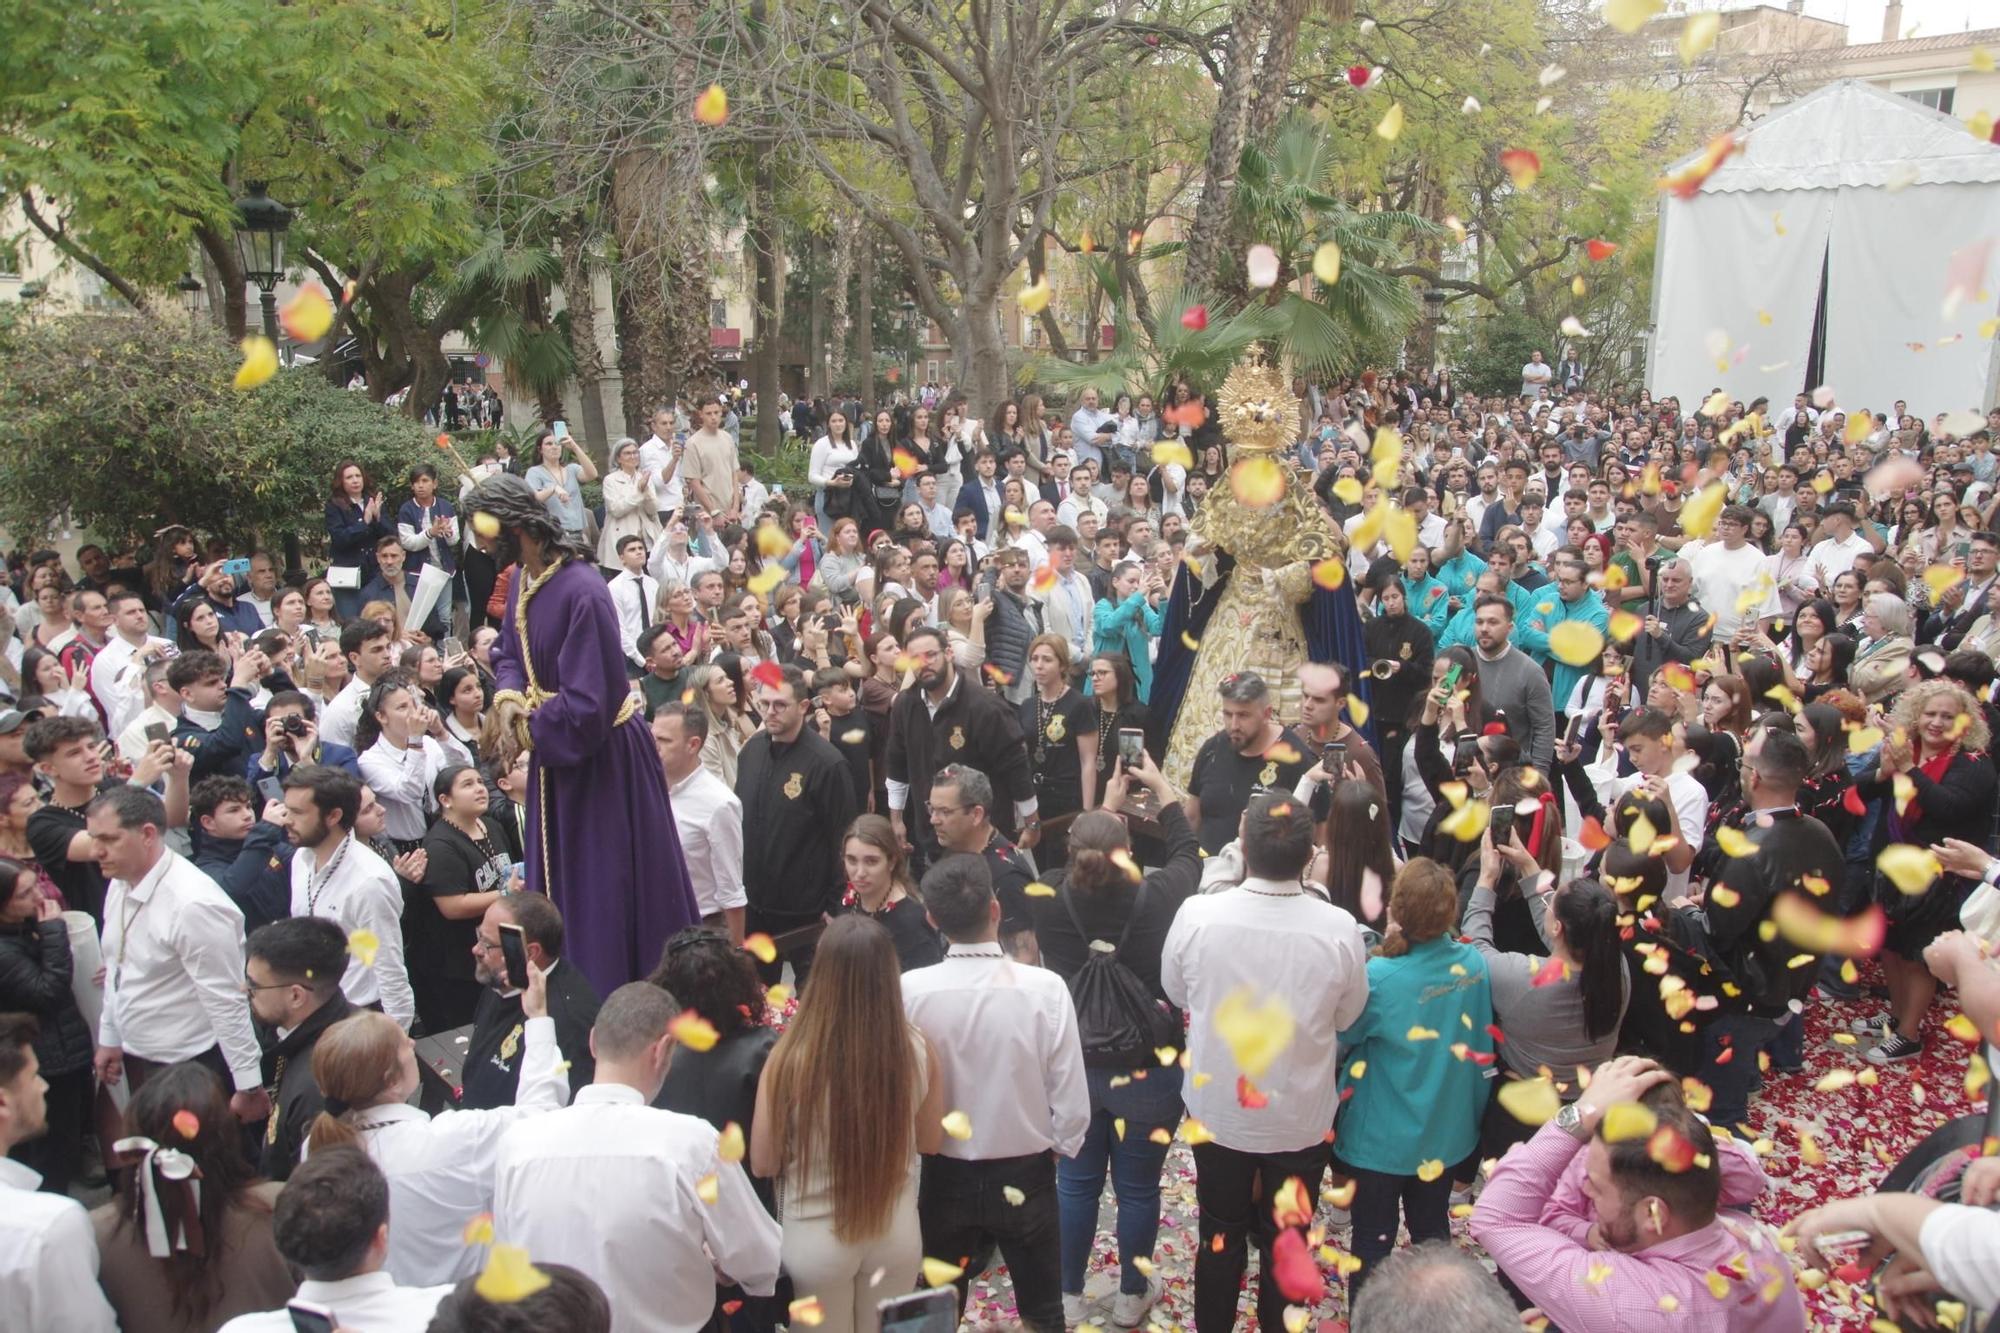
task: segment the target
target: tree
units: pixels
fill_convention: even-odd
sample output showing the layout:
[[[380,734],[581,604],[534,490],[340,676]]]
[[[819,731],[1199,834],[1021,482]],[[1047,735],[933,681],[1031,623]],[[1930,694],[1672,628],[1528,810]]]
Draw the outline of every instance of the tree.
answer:
[[[41,320],[13,316],[0,325],[0,413],[14,446],[0,456],[0,521],[21,541],[31,541],[65,524],[83,527],[113,542],[141,542],[166,523],[181,523],[199,531],[270,543],[288,533],[311,545],[325,537],[320,518],[336,463],[349,458],[390,489],[420,460],[444,461],[421,427],[304,369],[285,371],[254,391],[237,391],[231,384],[240,356],[217,331],[114,313],[89,313]]]

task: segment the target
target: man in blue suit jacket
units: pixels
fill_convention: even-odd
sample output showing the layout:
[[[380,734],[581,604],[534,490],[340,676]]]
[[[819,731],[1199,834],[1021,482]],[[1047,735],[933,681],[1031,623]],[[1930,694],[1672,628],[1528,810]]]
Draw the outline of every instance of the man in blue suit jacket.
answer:
[[[376,547],[377,575],[361,588],[360,601],[363,606],[378,599],[396,606],[399,616],[407,615],[410,600],[414,597],[419,579],[418,573],[405,569],[406,553],[398,536],[390,535],[379,539]],[[448,614],[449,599],[441,595],[423,625],[404,627],[421,631],[435,644],[449,634]]]
[[[296,763],[315,763],[343,769],[359,780],[358,758],[354,749],[319,739],[314,702],[309,696],[294,689],[275,693],[266,706],[263,749],[251,752],[244,775],[253,786],[265,778],[283,779]],[[296,718],[296,725],[286,725]]]

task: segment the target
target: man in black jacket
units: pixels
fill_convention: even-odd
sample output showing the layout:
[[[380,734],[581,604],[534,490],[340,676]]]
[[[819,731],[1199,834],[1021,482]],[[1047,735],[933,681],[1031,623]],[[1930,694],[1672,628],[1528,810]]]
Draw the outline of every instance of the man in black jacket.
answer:
[[[1971,535],[1963,561],[1964,579],[1938,596],[1937,605],[1922,622],[1919,642],[1937,643],[1947,651],[1955,650],[1978,618],[1987,613],[1989,593],[2000,579],[2000,535],[1978,530]],[[1942,563],[1953,562],[1957,550],[1937,552],[1937,560]]]
[[[860,810],[847,762],[831,743],[806,724],[809,690],[798,667],[766,665],[756,667],[756,704],[765,725],[742,746],[734,791],[742,806],[744,891],[747,897],[746,929],[775,936],[813,924],[839,908],[845,877],[841,846],[847,829]],[[810,948],[788,951],[802,986],[810,966]],[[769,983],[778,981],[784,958],[761,966]]]
[[[1796,796],[1812,770],[1803,742],[1790,731],[1767,730],[1752,734],[1742,761],[1745,807],[1740,830],[1754,847],[1750,854],[1731,856],[1719,884],[1710,887],[1700,908],[1684,908],[1701,927],[1702,951],[1710,965],[1718,1010],[1703,1032],[1704,1065],[1698,1076],[1713,1092],[1710,1120],[1735,1131],[1742,1124],[1759,1074],[1759,1057],[1791,1016],[1791,1002],[1804,1000],[1817,980],[1817,960],[1774,929],[1767,940],[1763,928],[1779,895],[1790,891],[1816,903],[1815,885],[1839,885],[1844,869],[1843,850],[1821,821],[1799,812]]]
[[[901,692],[890,707],[891,730],[886,755],[887,791],[892,827],[901,841],[914,847],[914,876],[938,856],[938,846],[925,801],[937,775],[947,764],[960,764],[986,774],[996,792],[991,822],[1024,850],[1032,850],[1039,840],[1040,826],[1027,749],[1016,712],[998,696],[956,671],[941,631],[925,625],[909,633],[903,651],[917,662],[915,685]]]
[[[1713,615],[1691,599],[1693,585],[1691,568],[1685,560],[1671,559],[1658,571],[1659,601],[1649,612],[1646,602],[1628,604],[1626,608],[1644,617],[1642,627],[1631,643],[1631,697],[1644,700],[1651,673],[1668,663],[1691,664],[1710,649]]]
[[[505,893],[485,911],[474,944],[476,978],[486,989],[479,999],[465,1056],[461,1108],[488,1109],[515,1103],[525,1024],[519,990],[507,983],[500,941],[501,924],[520,926],[528,964],[547,974],[547,1001],[573,1093],[593,1082],[595,1065],[588,1038],[602,1001],[578,967],[561,959],[565,929],[559,911],[542,894]]]
[[[273,1109],[267,1122],[260,1172],[271,1180],[284,1181],[298,1164],[303,1142],[324,1101],[311,1069],[316,1042],[328,1028],[356,1011],[339,986],[347,964],[347,937],[340,926],[327,918],[307,916],[278,920],[253,931],[246,944],[245,978],[253,1016],[276,1037],[262,1052],[262,1075]]]
[[[184,653],[168,667],[168,685],[182,697],[182,714],[170,740],[175,748],[188,752],[194,761],[189,781],[196,783],[212,775],[243,775],[250,758],[263,744],[263,720],[249,702],[260,681],[270,670],[269,660],[252,648],[240,654],[232,670],[218,654],[202,651]]]
[[[244,915],[247,934],[290,915],[290,864],[294,849],[285,835],[283,801],[266,802],[262,818],[256,816],[257,794],[241,777],[216,775],[198,782],[189,796],[194,864],[219,884]]]

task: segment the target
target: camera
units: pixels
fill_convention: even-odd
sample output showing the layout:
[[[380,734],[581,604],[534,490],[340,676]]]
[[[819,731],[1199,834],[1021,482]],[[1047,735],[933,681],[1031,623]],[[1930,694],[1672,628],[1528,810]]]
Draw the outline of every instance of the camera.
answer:
[[[308,728],[302,716],[294,714],[283,718],[281,722],[281,728],[285,735],[296,738],[304,738],[308,733]]]

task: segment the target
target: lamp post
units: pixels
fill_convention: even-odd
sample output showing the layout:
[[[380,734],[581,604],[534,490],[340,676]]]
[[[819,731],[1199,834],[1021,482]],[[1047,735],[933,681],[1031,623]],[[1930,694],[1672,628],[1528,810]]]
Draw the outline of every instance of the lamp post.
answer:
[[[900,303],[904,326],[909,341],[910,355],[908,376],[906,390],[912,402],[916,400],[916,377],[920,355],[917,337],[917,304],[907,297]]]
[[[264,333],[274,344],[279,340],[275,291],[284,274],[284,238],[292,217],[292,210],[267,195],[265,181],[246,182],[248,194],[234,204],[240,219],[235,235],[238,255],[246,279],[256,285],[260,291]]]
[[[1437,362],[1436,347],[1438,334],[1441,327],[1444,305],[1449,293],[1432,286],[1420,293],[1425,310],[1419,347],[1422,364],[1421,369],[1427,371],[1434,369]]]
[[[192,275],[191,271],[184,271],[183,277],[176,282],[175,287],[180,294],[185,309],[191,321],[198,319],[203,299],[204,285]]]

